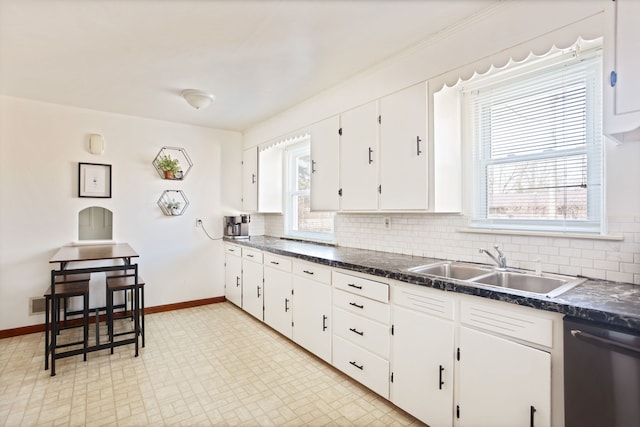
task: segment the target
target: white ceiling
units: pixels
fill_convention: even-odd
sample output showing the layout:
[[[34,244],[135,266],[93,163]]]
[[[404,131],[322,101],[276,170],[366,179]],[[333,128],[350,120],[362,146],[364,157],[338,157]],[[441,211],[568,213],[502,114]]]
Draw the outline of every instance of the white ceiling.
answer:
[[[0,0],[0,94],[130,115],[240,131],[268,118],[426,39],[431,35],[499,0],[240,0]],[[215,93],[217,100],[208,109],[194,110],[178,94],[189,87]]]

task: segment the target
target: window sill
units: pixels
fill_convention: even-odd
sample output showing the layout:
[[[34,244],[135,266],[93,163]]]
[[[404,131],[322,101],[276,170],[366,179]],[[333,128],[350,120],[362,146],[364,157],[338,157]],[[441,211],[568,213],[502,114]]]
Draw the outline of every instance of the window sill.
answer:
[[[623,241],[625,237],[621,234],[589,234],[565,232],[535,231],[496,229],[487,229],[466,227],[456,230],[461,233],[480,234],[489,234],[512,235],[524,236],[547,237],[557,237],[579,239],[613,241]]]

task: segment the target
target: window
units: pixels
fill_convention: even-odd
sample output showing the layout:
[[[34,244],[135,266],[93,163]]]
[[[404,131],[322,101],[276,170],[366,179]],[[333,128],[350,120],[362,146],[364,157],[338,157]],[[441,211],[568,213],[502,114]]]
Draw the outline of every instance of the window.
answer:
[[[473,139],[473,185],[474,197],[471,223],[475,227],[547,231],[600,232],[602,215],[602,141],[601,58],[599,50],[578,55],[571,53],[537,60],[472,81],[463,88],[468,125]]]
[[[334,212],[310,212],[310,184],[311,170],[310,147],[310,137],[307,136],[304,140],[286,148],[286,176],[285,231],[287,236],[306,238],[316,240],[332,240],[334,229]]]

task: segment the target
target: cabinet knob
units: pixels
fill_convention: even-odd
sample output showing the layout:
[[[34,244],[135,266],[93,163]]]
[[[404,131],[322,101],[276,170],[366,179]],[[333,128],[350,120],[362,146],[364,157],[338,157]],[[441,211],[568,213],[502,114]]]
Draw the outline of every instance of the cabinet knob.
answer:
[[[616,71],[611,71],[609,81],[610,79],[610,86],[614,88],[617,82],[617,75]]]

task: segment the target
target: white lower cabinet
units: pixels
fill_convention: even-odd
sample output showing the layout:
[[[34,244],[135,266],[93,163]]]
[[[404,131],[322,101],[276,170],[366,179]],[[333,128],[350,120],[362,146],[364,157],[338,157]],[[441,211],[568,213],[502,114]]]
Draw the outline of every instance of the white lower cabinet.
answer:
[[[292,315],[293,319],[293,340],[300,345],[325,361],[331,363],[331,336],[332,332],[331,305],[331,270],[311,264],[294,261],[293,266],[294,274],[293,278],[294,308]]]
[[[292,338],[292,326],[293,288],[291,268],[291,259],[281,257],[265,253],[264,256],[264,322],[282,334],[290,339]]]
[[[562,391],[562,315],[481,298],[473,297],[326,267],[273,254],[225,244],[225,282],[227,299],[258,318],[279,332],[417,418],[432,427],[537,427],[562,426],[564,417]]]
[[[462,427],[531,427],[546,427],[551,425],[551,357],[550,353],[483,332],[462,326],[460,332],[459,391],[459,402],[456,409],[458,413],[458,425]]]
[[[454,326],[450,320],[441,319],[421,312],[400,307],[393,307],[392,366],[391,401],[396,405],[432,427],[453,426],[453,387],[454,351]]]
[[[333,365],[340,370],[388,400],[389,392],[389,364],[388,360],[372,353],[358,346],[350,341],[334,335],[333,342]]]
[[[225,297],[227,300],[240,307],[242,306],[242,257],[241,259],[242,248],[235,245],[225,244]]]
[[[260,320],[263,320],[263,300],[264,292],[263,275],[262,252],[257,250],[245,249],[243,253],[242,278],[243,298],[242,308],[250,314]]]
[[[389,399],[389,382],[390,374],[389,355],[390,351],[389,298],[389,284],[360,276],[333,271],[332,282],[334,287],[333,328],[333,365],[337,368],[385,398]]]

